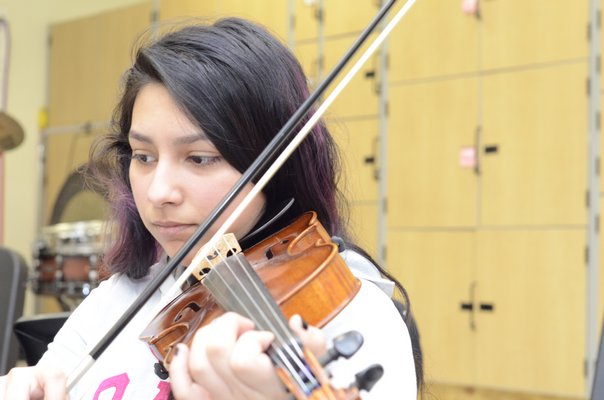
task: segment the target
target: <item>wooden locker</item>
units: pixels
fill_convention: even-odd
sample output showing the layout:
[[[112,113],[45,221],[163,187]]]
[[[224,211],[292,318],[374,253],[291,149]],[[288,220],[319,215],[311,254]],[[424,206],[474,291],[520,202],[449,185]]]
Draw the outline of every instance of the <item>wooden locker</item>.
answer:
[[[356,201],[351,203],[349,208],[350,218],[348,225],[350,235],[352,236],[353,240],[373,257],[377,257],[378,252],[377,235],[377,216],[379,211],[377,201],[369,201]]]
[[[373,118],[354,120],[356,119],[343,119],[333,118],[327,120],[328,126],[339,148],[342,159],[342,175],[340,188],[350,201],[357,202],[376,201],[378,197],[378,185],[379,141],[379,120]]]
[[[373,19],[379,11],[379,0],[355,0],[354,6],[350,6],[350,4],[344,0],[323,0],[324,6],[324,28],[325,36],[329,38],[344,35],[351,35],[356,36],[366,28],[366,27]]]
[[[545,2],[538,0],[486,1],[480,3],[481,11],[481,65],[484,70],[502,69],[516,66],[553,63],[565,60],[570,61],[584,60],[588,53],[588,4],[585,0],[571,3],[564,0],[549,0]]]
[[[545,393],[580,397],[585,391],[585,380],[583,368],[585,345],[585,266],[584,253],[585,233],[583,229],[551,230],[498,230],[480,231],[477,235],[477,319],[477,385],[499,388],[512,391]]]
[[[296,46],[309,43],[316,43],[319,33],[319,21],[317,17],[319,12],[318,2],[310,2],[306,0],[295,0],[295,12],[294,33]]]
[[[106,132],[106,127],[84,128],[85,124],[109,122],[113,109],[116,104],[123,72],[131,65],[133,43],[150,25],[151,2],[149,2],[77,20],[54,25],[51,29],[48,118],[50,128],[82,127],[68,132],[48,137],[46,149],[46,170],[44,210],[45,224],[50,221],[52,208],[63,185],[68,177],[74,170],[88,161],[89,148],[97,136]],[[78,214],[76,208],[69,218],[87,217],[88,210]],[[98,214],[102,214],[104,210],[98,210]]]
[[[212,20],[227,17],[236,16],[252,20],[267,27],[283,41],[287,40],[288,29],[287,6],[287,1],[276,1],[222,0],[206,0],[202,1],[190,0],[164,0],[160,2],[160,19],[163,21],[183,21],[187,22],[187,18],[193,17],[208,18]],[[188,22],[195,22],[194,18]]]
[[[390,104],[388,154],[388,218],[390,227],[421,227],[430,226],[447,227],[474,226],[476,222],[476,175],[473,167],[460,165],[461,152],[473,151],[477,126],[477,79],[470,78],[441,81],[414,85],[394,86],[390,88]]]
[[[448,231],[426,230],[392,230],[388,231],[388,245],[387,266],[401,282],[408,292],[411,299],[412,309],[417,321],[424,358],[424,368],[426,381],[433,383],[452,383],[462,385],[473,385],[476,375],[476,332],[473,328],[473,315],[464,305],[471,304],[475,269],[475,245],[474,232],[470,230]]]
[[[585,194],[587,183],[587,97],[585,91],[587,67],[583,61],[566,65],[485,76],[483,80],[483,116],[481,195],[481,222],[486,225],[586,224]]]
[[[319,83],[318,79],[319,67],[318,69],[319,52],[317,44],[313,40],[302,44],[296,44],[292,50],[300,63],[306,76],[311,92],[314,90]]]
[[[389,72],[389,82],[396,83],[402,81],[420,79],[428,79],[436,77],[451,77],[471,74],[478,70],[479,43],[479,27],[480,21],[474,17],[462,14],[460,2],[453,1],[431,0],[424,0],[415,4],[397,27],[393,31],[389,40],[390,65]]]
[[[98,16],[94,16],[51,26],[50,30],[49,106],[48,122],[51,127],[66,126],[94,120],[106,120],[108,115],[102,113],[99,107],[99,98],[94,94],[99,91],[102,84],[107,86],[108,82],[102,82],[97,78],[100,70],[98,44],[103,40],[100,34],[100,29],[102,18]],[[114,86],[118,86],[118,81],[110,82]],[[105,111],[109,105],[104,105]]]
[[[329,109],[329,113],[338,117],[365,117],[378,115],[378,82],[376,78],[379,72],[378,55],[376,52],[352,79]],[[325,41],[325,52],[324,57],[325,61],[323,77],[325,77],[340,60],[349,49],[357,38],[356,35],[348,35]],[[356,56],[347,66],[328,90],[326,96],[332,91],[359,57],[361,53],[359,52]],[[362,49],[367,48],[373,39],[370,37]]]
[[[327,121],[329,129],[338,145],[341,157],[341,166],[342,172],[339,187],[349,204],[350,221],[349,225],[352,234],[359,244],[372,254],[376,255],[377,248],[378,200],[378,186],[379,140],[379,120],[374,118],[364,119],[342,119],[334,118]]]

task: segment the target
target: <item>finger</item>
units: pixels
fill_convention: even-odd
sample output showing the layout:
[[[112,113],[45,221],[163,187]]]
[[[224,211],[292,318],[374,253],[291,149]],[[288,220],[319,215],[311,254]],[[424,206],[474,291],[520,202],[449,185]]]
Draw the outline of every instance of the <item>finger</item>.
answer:
[[[273,370],[270,358],[264,353],[268,348],[274,339],[274,333],[263,331],[249,331],[242,334],[234,346],[229,362],[230,367],[237,377],[248,374],[260,368]]]
[[[34,371],[34,375],[38,385],[42,390],[45,400],[63,400],[67,398],[66,381],[66,376],[62,371],[51,369],[44,369],[36,367]]]
[[[314,355],[319,356],[325,353],[327,349],[325,336],[322,330],[314,326],[306,324],[303,320],[300,315],[296,314],[289,319],[290,326],[295,334],[300,338],[302,342]]]
[[[253,328],[252,322],[234,313],[226,313],[198,331],[195,335],[191,347],[191,356],[189,362],[190,372],[193,380],[205,388],[214,399],[225,398],[234,398],[237,389],[234,377],[228,366],[230,355],[237,339],[242,332]]]
[[[3,398],[14,400],[32,400],[43,399],[44,395],[42,388],[38,386],[38,384],[33,374],[33,368],[12,368],[6,376],[5,387],[5,397]]]
[[[178,344],[175,349],[175,353],[170,364],[169,368],[171,388],[173,394],[176,399],[180,400],[197,399],[202,400],[210,398],[207,392],[195,382],[193,381],[188,368],[188,362],[190,354],[188,347],[182,344]]]
[[[274,336],[271,332],[249,331],[242,334],[236,344],[233,350],[230,362],[230,366],[233,373],[242,385],[241,389],[247,397],[254,398],[269,398],[273,399],[283,397],[286,393],[285,388],[278,378],[275,372],[275,368],[269,357],[265,352],[274,340]]]

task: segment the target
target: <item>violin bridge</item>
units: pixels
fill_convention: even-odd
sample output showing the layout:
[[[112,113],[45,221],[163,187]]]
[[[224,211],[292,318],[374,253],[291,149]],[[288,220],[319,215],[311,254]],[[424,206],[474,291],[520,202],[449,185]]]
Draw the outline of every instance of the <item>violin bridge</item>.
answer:
[[[205,275],[219,263],[228,257],[241,252],[242,250],[234,234],[230,233],[226,233],[218,242],[214,247],[208,251],[206,250],[206,246],[202,247],[194,258],[194,261],[203,251],[207,254],[202,257],[195,269],[193,270],[192,275],[199,281],[203,279]]]

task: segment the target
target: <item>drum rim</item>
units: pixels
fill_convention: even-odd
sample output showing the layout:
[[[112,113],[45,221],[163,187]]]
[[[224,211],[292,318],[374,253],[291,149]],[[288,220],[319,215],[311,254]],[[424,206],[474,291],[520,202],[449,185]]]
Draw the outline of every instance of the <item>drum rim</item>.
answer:
[[[101,231],[106,228],[109,222],[102,220],[91,220],[87,221],[63,222],[57,224],[51,225],[46,226],[42,228],[42,234],[56,234],[68,232],[88,231],[93,229]]]

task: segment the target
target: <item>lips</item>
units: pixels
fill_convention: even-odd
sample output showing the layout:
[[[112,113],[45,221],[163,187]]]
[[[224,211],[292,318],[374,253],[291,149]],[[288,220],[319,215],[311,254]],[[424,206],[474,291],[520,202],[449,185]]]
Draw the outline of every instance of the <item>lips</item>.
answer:
[[[187,232],[196,226],[195,224],[191,224],[179,222],[169,221],[157,221],[152,223],[155,231],[163,236],[180,236],[183,232]]]

